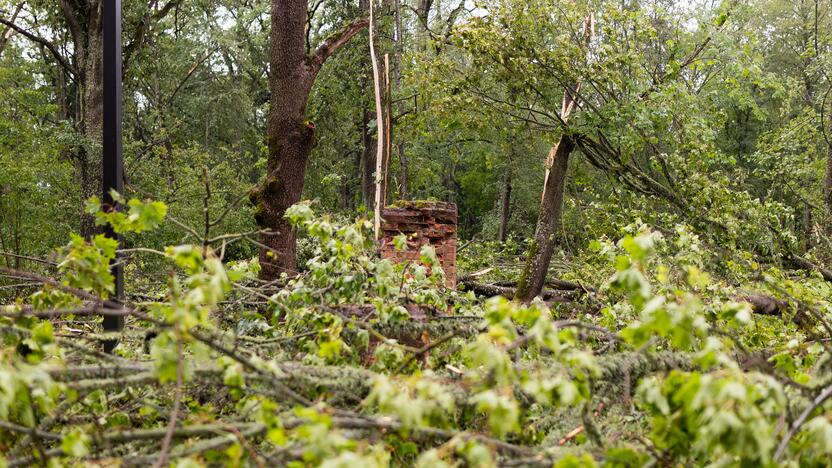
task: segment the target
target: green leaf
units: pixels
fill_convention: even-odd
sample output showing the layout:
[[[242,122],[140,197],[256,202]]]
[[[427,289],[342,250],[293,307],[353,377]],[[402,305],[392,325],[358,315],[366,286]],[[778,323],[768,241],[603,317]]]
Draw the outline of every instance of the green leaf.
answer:
[[[83,457],[89,453],[90,443],[89,436],[79,428],[75,428],[63,436],[61,443],[61,448],[66,455],[73,457]]]

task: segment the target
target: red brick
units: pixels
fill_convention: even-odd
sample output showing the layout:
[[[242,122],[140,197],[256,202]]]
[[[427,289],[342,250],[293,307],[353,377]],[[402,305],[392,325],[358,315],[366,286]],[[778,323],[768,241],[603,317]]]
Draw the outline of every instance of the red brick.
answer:
[[[454,203],[434,202],[400,202],[395,206],[382,209],[382,229],[379,249],[381,256],[396,263],[419,260],[422,245],[432,245],[442,266],[449,287],[456,287],[456,252],[457,208]],[[393,245],[393,238],[401,234],[408,235],[407,251],[396,251]]]

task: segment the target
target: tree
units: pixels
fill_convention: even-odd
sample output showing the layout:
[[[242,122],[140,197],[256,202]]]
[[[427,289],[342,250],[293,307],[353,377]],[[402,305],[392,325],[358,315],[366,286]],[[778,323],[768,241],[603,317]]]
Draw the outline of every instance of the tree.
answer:
[[[306,109],[312,87],[324,62],[368,24],[367,19],[360,19],[349,24],[323,41],[311,54],[307,53],[306,34],[308,0],[273,0],[271,14],[271,35],[269,52],[271,105],[269,113],[267,134],[268,144],[267,175],[264,181],[250,193],[250,199],[255,206],[255,219],[261,231],[261,278],[273,279],[284,273],[293,274],[296,270],[296,233],[284,216],[286,209],[301,200],[307,163],[316,142],[314,123],[306,120]]]
[[[547,157],[540,211],[534,239],[527,255],[526,265],[520,277],[515,295],[515,299],[528,303],[542,292],[556,243],[556,232],[561,220],[563,207],[564,192],[570,156],[576,145],[574,137],[565,130],[558,141],[551,149]],[[566,124],[572,111],[577,105],[581,82],[578,81],[565,90],[560,113],[560,120]],[[588,51],[593,32],[594,22],[593,14],[589,14],[584,18],[583,29],[584,46]]]

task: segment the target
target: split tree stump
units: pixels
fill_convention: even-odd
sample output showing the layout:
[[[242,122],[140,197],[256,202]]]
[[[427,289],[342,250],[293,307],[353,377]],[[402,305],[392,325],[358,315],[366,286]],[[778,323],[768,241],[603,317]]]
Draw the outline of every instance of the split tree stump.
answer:
[[[419,263],[421,246],[431,245],[434,249],[445,273],[447,287],[456,287],[457,208],[454,203],[431,201],[399,201],[395,205],[384,208],[381,214],[382,220],[380,238],[380,252],[381,256],[395,263],[410,261]],[[408,235],[408,248],[404,251],[396,251],[392,239],[401,234]]]

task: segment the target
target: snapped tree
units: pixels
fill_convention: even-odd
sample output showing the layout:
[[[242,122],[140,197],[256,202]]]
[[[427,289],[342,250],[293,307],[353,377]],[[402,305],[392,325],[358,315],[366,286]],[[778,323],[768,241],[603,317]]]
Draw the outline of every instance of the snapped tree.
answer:
[[[547,156],[544,186],[541,198],[540,210],[534,239],[528,253],[525,267],[518,283],[515,299],[528,303],[541,293],[546,280],[546,276],[556,242],[556,231],[561,219],[564,194],[569,158],[576,145],[574,137],[565,128],[559,141],[552,147]],[[573,86],[565,88],[560,115],[560,119],[565,125],[572,111],[576,107],[581,84],[578,80]],[[587,49],[592,36],[594,17],[590,14],[584,18],[584,42]]]

